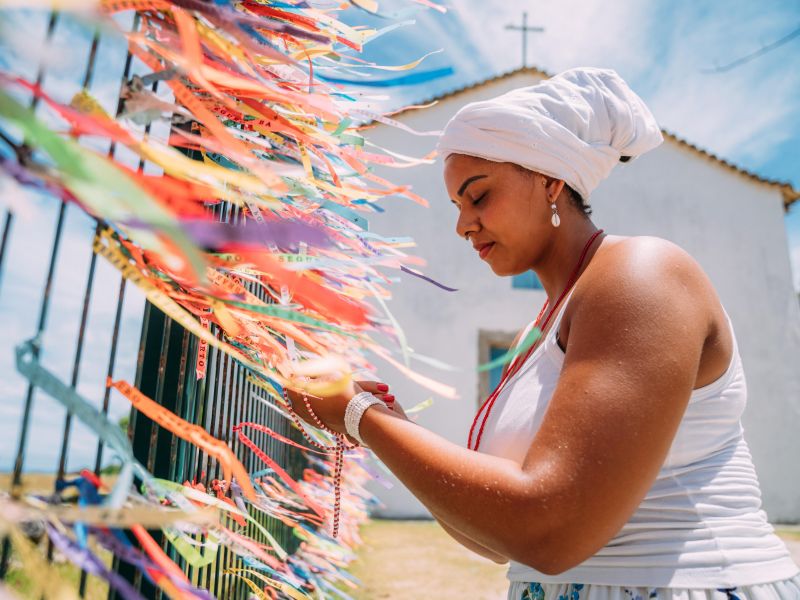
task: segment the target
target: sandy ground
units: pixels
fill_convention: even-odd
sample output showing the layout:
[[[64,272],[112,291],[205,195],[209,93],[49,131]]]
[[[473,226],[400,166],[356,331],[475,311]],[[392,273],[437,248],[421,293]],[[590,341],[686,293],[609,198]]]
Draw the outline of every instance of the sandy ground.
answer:
[[[800,566],[800,541],[796,540],[785,540],[795,562]]]
[[[362,527],[364,543],[358,550],[359,559],[351,565],[350,571],[363,582],[363,587],[354,591],[346,590],[355,600],[418,600],[422,598],[462,598],[472,600],[505,600],[508,586],[505,576],[506,567],[474,554],[456,542],[434,521],[399,521],[375,520]]]
[[[796,564],[800,565],[800,526],[796,525],[794,526],[776,526],[776,530],[786,544]]]
[[[362,528],[364,544],[358,551],[359,559],[352,564],[351,572],[362,581],[363,587],[351,594],[355,600],[417,600],[421,598],[468,598],[472,600],[505,600],[508,584],[505,575],[507,566],[494,563],[471,552],[453,540],[433,521],[400,521],[374,520]],[[800,564],[800,527],[777,527],[777,531],[786,543],[796,563]]]

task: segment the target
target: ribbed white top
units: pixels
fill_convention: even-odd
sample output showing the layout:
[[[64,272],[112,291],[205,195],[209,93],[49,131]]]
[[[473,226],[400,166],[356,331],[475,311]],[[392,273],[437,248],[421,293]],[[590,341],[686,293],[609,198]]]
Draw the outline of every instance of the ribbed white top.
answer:
[[[511,562],[507,576],[510,581],[668,587],[729,587],[765,583],[792,577],[799,572],[783,542],[776,536],[762,508],[759,485],[740,422],[747,395],[745,378],[734,334],[734,353],[727,371],[714,383],[693,391],[670,451],[653,485],[629,521],[606,546],[582,564],[559,575],[547,576],[521,563]],[[484,431],[480,451],[522,462],[539,427],[559,377],[565,355],[556,343],[556,333],[571,292],[542,344],[511,379],[497,399]]]

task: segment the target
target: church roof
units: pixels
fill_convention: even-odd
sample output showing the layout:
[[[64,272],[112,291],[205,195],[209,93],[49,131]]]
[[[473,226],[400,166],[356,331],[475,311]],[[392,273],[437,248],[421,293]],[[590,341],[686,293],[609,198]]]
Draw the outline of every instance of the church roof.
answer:
[[[760,184],[766,185],[780,191],[783,195],[784,205],[787,210],[789,206],[800,198],[800,192],[792,186],[789,182],[766,178],[752,171],[743,168],[678,136],[672,132],[662,129],[664,137],[673,141],[692,152]],[[426,99],[418,104],[426,104],[447,99],[476,88],[491,84],[524,73],[545,78],[549,78],[553,75],[535,67],[525,67],[516,69],[445,92],[439,95]],[[408,108],[392,114],[396,116],[413,109]]]

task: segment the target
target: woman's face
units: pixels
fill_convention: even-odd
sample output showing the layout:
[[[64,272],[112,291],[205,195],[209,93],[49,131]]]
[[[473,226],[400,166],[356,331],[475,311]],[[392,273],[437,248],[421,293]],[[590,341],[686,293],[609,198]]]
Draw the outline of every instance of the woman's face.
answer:
[[[482,259],[486,261],[497,275],[515,275],[531,269],[552,234],[551,211],[547,197],[548,177],[521,169],[510,163],[501,163],[459,154],[451,154],[445,161],[444,178],[448,194],[458,211],[456,230],[459,236],[467,237]]]

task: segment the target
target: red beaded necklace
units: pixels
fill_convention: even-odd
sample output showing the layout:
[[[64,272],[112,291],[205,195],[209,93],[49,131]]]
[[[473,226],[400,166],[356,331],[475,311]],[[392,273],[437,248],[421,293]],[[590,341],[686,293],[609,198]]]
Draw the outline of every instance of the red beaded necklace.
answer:
[[[334,508],[332,537],[336,538],[338,533],[341,503],[341,488],[344,451],[357,447],[357,445],[350,445],[345,442],[346,436],[331,429],[324,424],[314,412],[304,392],[302,396],[306,409],[319,428],[334,435],[336,442],[336,446],[325,446],[318,443],[310,437],[303,426],[300,418],[293,409],[286,390],[284,387],[283,395],[287,410],[307,441],[316,447],[329,452],[335,452],[334,483]]]
[[[468,448],[477,451],[480,443],[485,426],[494,403],[506,382],[517,373],[524,363],[541,343],[541,338],[537,343],[533,343],[523,357],[518,356],[510,366],[495,389],[481,406],[474,419],[469,432],[468,443]],[[600,229],[591,236],[584,247],[577,264],[570,277],[564,289],[542,324],[541,330],[545,329],[564,298],[573,286],[590,247],[594,241],[604,230]],[[473,433],[479,418],[483,412],[486,407],[486,412],[482,420],[474,449],[472,445]],[[546,300],[534,323],[534,328],[538,327],[543,314],[547,308],[549,300]]]

